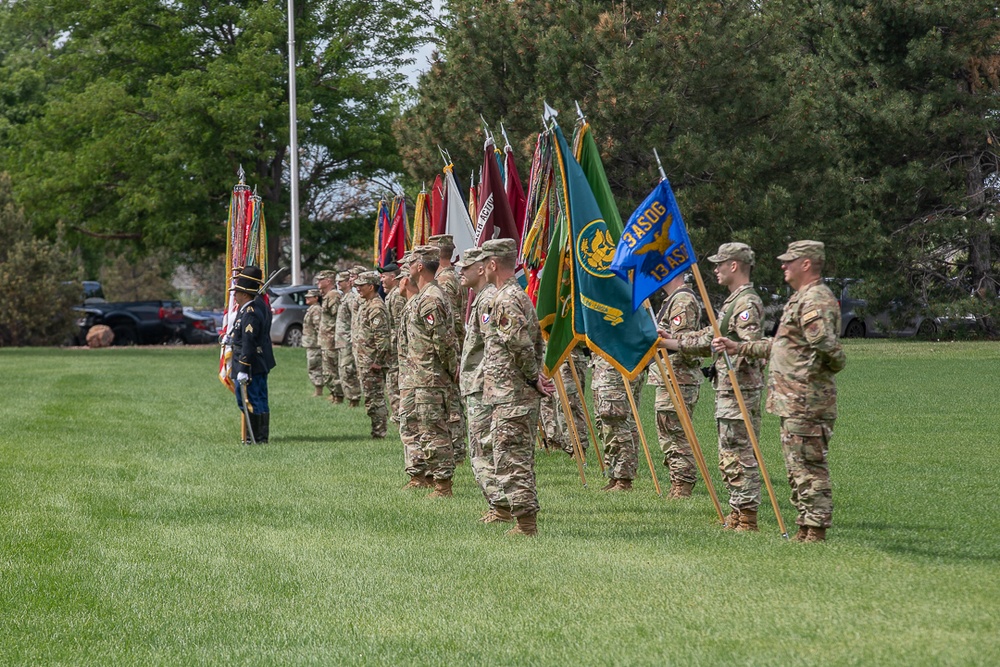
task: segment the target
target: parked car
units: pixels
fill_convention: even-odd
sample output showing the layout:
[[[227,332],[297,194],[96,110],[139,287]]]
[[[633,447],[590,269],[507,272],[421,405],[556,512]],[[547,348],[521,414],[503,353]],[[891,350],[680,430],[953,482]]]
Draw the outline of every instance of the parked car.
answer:
[[[935,316],[923,309],[918,309],[913,313],[905,313],[903,304],[897,301],[892,302],[886,310],[878,313],[868,313],[867,301],[854,295],[861,280],[849,279],[826,278],[827,283],[840,303],[841,313],[841,337],[846,338],[881,337],[889,336],[930,338],[949,333],[975,331],[979,326],[976,316],[970,314],[955,316]]]
[[[201,311],[196,311],[190,308],[184,308],[184,321],[177,335],[178,341],[188,345],[201,344],[218,344],[219,336],[214,315],[210,311],[208,315]]]
[[[92,326],[102,324],[109,326],[114,334],[114,345],[164,344],[176,339],[183,327],[184,317],[180,302],[169,300],[149,300],[130,302],[90,302],[85,305],[74,307],[78,318],[77,323],[79,327],[75,342],[79,345],[85,344],[87,333]]]
[[[272,343],[288,346],[298,347],[302,346],[302,327],[305,314],[308,308],[305,302],[305,294],[311,289],[316,289],[316,285],[294,285],[288,286],[271,287],[268,291],[272,313],[271,336]]]

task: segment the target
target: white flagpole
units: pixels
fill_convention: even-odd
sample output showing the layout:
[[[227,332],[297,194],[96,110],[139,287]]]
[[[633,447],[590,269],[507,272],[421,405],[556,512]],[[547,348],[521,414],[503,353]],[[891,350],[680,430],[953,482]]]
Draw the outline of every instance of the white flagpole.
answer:
[[[288,0],[288,43],[290,142],[290,188],[291,202],[290,206],[291,220],[291,278],[292,284],[301,284],[301,266],[299,212],[299,171],[297,127],[297,108],[294,21],[294,0]]]

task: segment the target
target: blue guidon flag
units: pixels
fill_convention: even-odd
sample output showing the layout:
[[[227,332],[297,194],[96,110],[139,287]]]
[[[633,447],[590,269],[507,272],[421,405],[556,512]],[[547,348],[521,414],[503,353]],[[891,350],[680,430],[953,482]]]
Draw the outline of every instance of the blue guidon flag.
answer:
[[[668,180],[664,178],[631,215],[618,242],[610,270],[622,278],[632,283],[632,303],[633,311],[638,309],[646,299],[696,262],[695,254],[678,206]]]

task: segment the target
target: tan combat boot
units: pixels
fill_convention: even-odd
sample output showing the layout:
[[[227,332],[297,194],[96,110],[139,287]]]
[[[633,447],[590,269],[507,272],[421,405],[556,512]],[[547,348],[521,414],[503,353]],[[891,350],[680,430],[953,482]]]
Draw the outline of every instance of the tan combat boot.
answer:
[[[680,499],[692,497],[692,495],[694,484],[682,481],[672,485],[670,498]]]
[[[805,542],[809,532],[809,527],[803,525],[798,527],[797,533],[793,536],[792,541],[799,542]]]
[[[342,404],[343,402],[343,396],[332,395],[329,397],[329,401],[333,404]]]
[[[404,489],[423,488],[433,488],[434,484],[432,480],[426,476],[422,475],[413,475],[407,484],[403,487]]]
[[[453,497],[452,486],[452,479],[435,480],[434,491],[427,496],[430,498],[448,498]]]
[[[349,403],[349,407],[354,408],[359,407],[360,403],[360,399],[350,399]]]
[[[610,491],[616,488],[618,480],[613,477],[611,477],[606,485],[599,490],[604,491]]]
[[[739,525],[735,528],[735,532],[758,532],[757,519],[757,510],[740,510]]]
[[[804,542],[809,543],[824,542],[826,539],[826,528],[818,527],[809,527],[808,535],[804,540]]]
[[[316,397],[321,397],[323,393],[323,385],[314,385],[314,392],[313,396]]]
[[[520,516],[516,518],[517,525],[507,531],[507,535],[537,536],[536,514],[533,514]]]
[[[738,527],[740,514],[739,510],[735,509],[731,509],[730,513],[723,521],[723,529],[734,529]]]
[[[481,520],[484,524],[499,523],[514,523],[515,521],[509,510],[501,508],[493,508]]]
[[[628,479],[618,479],[615,488],[609,490],[609,492],[629,492],[633,490],[632,484],[634,480]]]

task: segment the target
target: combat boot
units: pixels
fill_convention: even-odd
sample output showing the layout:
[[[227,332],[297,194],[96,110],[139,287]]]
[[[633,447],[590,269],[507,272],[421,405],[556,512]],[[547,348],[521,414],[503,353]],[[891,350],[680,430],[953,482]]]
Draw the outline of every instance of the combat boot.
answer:
[[[441,480],[435,480],[434,487],[434,491],[427,496],[430,498],[448,498],[453,497],[452,486],[452,479],[443,479]]]
[[[423,475],[412,475],[408,483],[402,488],[406,489],[433,488],[434,485],[432,480],[428,477]]]
[[[343,396],[333,395],[331,395],[329,399],[332,404],[342,404],[343,402]]]
[[[267,444],[269,440],[269,413],[261,413],[259,416],[259,423],[258,421],[259,430],[254,433],[257,434],[257,440],[258,444]]]
[[[735,532],[758,532],[757,519],[757,510],[740,510],[739,525],[734,528]]]
[[[509,510],[501,508],[494,508],[487,512],[480,520],[483,524],[500,523],[514,523],[515,521]]]
[[[671,492],[668,494],[668,498],[679,499],[688,498],[692,496],[694,483],[680,482],[672,483]]]
[[[731,509],[730,513],[723,521],[723,529],[735,529],[739,524],[740,511],[736,509]]]
[[[506,533],[508,535],[537,536],[536,514],[530,514],[517,517],[515,526]]]
[[[633,490],[632,484],[634,480],[628,479],[618,479],[615,487],[609,490],[609,492],[629,492]]]
[[[804,540],[804,542],[809,543],[824,542],[826,539],[826,528],[820,527],[809,527],[808,535]]]
[[[349,402],[349,407],[354,408],[359,407],[360,403],[360,399],[350,399]]]
[[[800,525],[798,529],[797,533],[793,536],[792,541],[799,542],[805,542],[809,532],[809,526]]]
[[[610,491],[616,488],[618,480],[612,476],[606,485],[599,490],[604,491]]]
[[[313,397],[321,397],[323,394],[323,385],[314,385],[314,392]]]

